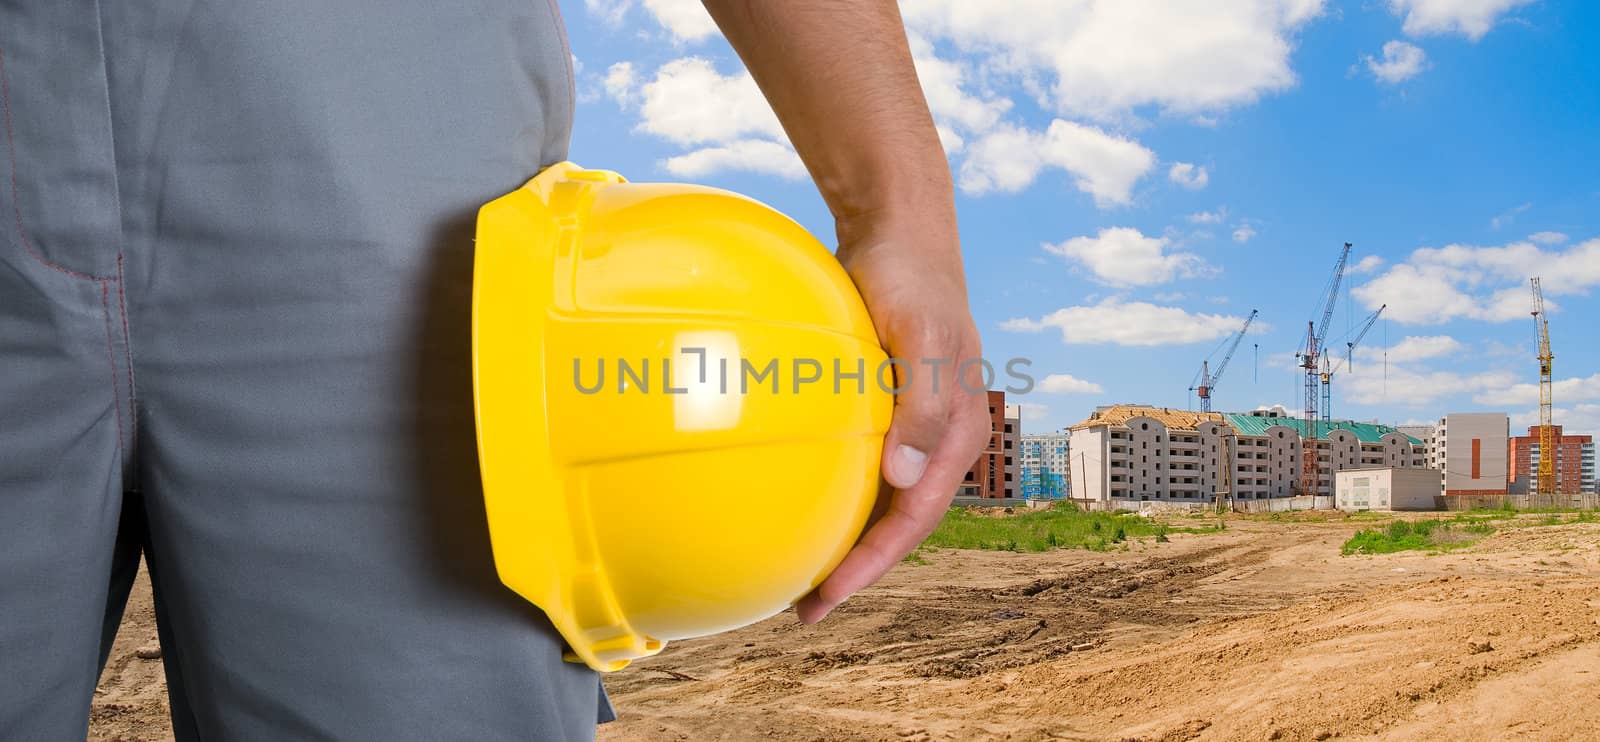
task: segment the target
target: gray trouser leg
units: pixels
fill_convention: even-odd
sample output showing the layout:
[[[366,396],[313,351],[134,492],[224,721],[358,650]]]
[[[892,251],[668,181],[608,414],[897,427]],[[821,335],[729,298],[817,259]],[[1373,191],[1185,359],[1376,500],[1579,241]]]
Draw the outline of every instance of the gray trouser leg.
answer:
[[[120,334],[120,321],[102,299],[103,283],[62,274],[24,254],[0,262],[0,566],[0,706],[0,739],[79,740],[86,734],[89,705],[100,666],[105,622],[123,489],[123,447],[128,413],[114,393],[112,362],[125,363],[108,344],[108,315]]]
[[[0,739],[81,739],[107,626],[120,613],[131,543],[143,547],[150,566],[179,740],[586,740],[610,713],[595,673],[561,660],[561,641],[541,613],[498,584],[487,541],[473,440],[468,326],[474,210],[564,156],[573,102],[567,51],[553,4],[542,0],[480,0],[469,5],[408,0],[105,3],[66,0],[0,6],[0,48],[6,75],[16,189],[0,188],[0,519],[0,654],[23,671],[0,673]]]

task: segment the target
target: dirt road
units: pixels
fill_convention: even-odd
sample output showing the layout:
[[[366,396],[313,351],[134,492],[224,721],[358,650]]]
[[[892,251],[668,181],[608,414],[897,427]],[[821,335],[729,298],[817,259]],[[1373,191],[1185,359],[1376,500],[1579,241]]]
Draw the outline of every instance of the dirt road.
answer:
[[[926,555],[927,564],[906,564],[815,627],[801,627],[789,613],[724,636],[672,643],[663,653],[606,679],[622,719],[601,729],[600,740],[1025,740],[1600,739],[1600,523],[1505,529],[1464,552],[1340,557],[1337,548],[1360,524],[1341,520],[1280,522],[1233,519],[1224,533],[1172,536],[1170,544],[1145,540],[1119,552],[1058,551],[1036,554],[944,550]],[[159,692],[142,668],[160,663],[128,659],[154,633],[135,608],[120,640],[96,703],[94,739],[166,739]]]

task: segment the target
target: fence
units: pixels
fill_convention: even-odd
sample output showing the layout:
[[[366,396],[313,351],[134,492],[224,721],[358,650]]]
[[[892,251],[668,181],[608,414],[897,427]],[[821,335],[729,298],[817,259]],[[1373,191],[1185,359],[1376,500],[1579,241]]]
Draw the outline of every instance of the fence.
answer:
[[[1600,494],[1592,493],[1549,495],[1519,494],[1497,495],[1451,495],[1442,497],[1444,508],[1451,511],[1482,509],[1501,510],[1562,509],[1600,509]]]
[[[1215,506],[1214,501],[1189,501],[1113,499],[1106,501],[1073,500],[1082,508],[1093,511],[1125,511],[1145,513],[1162,512],[1191,512],[1212,510]],[[1232,504],[1233,512],[1256,513],[1283,512],[1309,510],[1328,510],[1334,508],[1334,498],[1330,496],[1298,496],[1251,500],[1235,500]]]
[[[1029,507],[1030,500],[1018,498],[986,498],[963,496],[956,496],[951,505],[956,507],[1017,508],[1024,508]]]
[[[1501,510],[1575,509],[1586,510],[1600,509],[1600,493],[1580,493],[1582,494],[1542,495],[1517,494],[1507,495],[1454,495],[1434,498],[1444,510],[1453,511],[1480,509]],[[1170,512],[1188,512],[1211,510],[1215,504],[1211,501],[1189,501],[1112,499],[1107,501],[1085,500],[1072,500],[1077,506],[1089,511]],[[1232,512],[1251,513],[1263,513],[1335,509],[1334,497],[1318,495],[1232,501]]]
[[[1234,512],[1253,513],[1263,513],[1311,510],[1329,510],[1335,507],[1334,497],[1318,495],[1316,496],[1302,496],[1248,500],[1234,500],[1233,505]]]

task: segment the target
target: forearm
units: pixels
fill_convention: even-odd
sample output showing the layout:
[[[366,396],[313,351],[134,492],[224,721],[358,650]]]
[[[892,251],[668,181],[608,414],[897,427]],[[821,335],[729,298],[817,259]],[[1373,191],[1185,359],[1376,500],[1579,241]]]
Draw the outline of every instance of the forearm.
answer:
[[[915,73],[898,8],[894,0],[704,0],[706,6],[765,94],[843,231],[869,220],[911,218],[953,220],[953,198],[949,167]],[[841,243],[858,242],[841,233]]]
[[[968,309],[949,167],[916,75],[895,0],[703,0],[765,94],[835,217],[839,239],[838,257],[860,291],[886,351],[896,358],[963,360],[981,357],[981,343]],[[818,587],[795,606],[800,620],[813,624],[852,593],[878,580],[937,525],[990,430],[986,395],[963,392],[960,384],[935,385],[925,375],[907,374],[895,399],[895,413],[884,440],[881,472],[893,490],[849,554]],[[975,387],[976,365],[966,380]]]

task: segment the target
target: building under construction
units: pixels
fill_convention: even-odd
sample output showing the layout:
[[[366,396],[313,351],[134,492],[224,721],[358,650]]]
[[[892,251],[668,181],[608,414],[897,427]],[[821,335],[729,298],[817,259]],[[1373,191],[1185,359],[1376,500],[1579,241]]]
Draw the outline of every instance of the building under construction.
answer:
[[[1211,501],[1222,491],[1234,499],[1255,500],[1310,494],[1332,496],[1335,471],[1369,467],[1422,468],[1428,463],[1426,442],[1387,426],[1339,420],[1319,424],[1316,440],[1305,438],[1306,421],[1283,414],[1281,408],[1244,414],[1200,412],[1136,405],[1103,406],[1070,430],[1070,486],[1073,499],[1089,501],[1130,500],[1193,502]],[[1304,451],[1316,451],[1319,476],[1315,491],[1307,491],[1302,483]]]
[[[987,394],[988,408],[991,425],[991,434],[988,442],[968,471],[958,489],[958,496],[988,499],[1006,499],[1018,497],[1020,480],[1018,469],[1018,437],[1020,433],[1020,420],[1015,407],[1006,405],[1005,391],[989,390]]]

